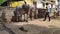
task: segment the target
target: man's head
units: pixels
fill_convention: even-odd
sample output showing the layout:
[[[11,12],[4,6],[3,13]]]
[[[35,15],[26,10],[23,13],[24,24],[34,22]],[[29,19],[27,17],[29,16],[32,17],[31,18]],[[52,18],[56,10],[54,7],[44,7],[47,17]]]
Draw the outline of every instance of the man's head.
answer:
[[[56,9],[57,11],[57,8]]]
[[[49,5],[47,2],[46,5]]]
[[[26,4],[27,4],[25,0],[24,2]]]

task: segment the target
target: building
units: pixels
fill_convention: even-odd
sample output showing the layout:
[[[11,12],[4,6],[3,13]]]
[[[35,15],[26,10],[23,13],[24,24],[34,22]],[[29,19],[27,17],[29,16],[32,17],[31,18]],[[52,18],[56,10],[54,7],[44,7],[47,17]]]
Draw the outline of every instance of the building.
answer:
[[[60,0],[56,0],[58,1],[58,8],[60,8]]]
[[[12,0],[9,4],[10,7],[15,7],[19,5],[20,6],[22,6],[24,4],[24,0],[20,0],[22,1],[13,1],[12,3]],[[33,3],[29,0],[25,0],[28,5],[29,3],[30,7],[32,4]]]
[[[50,5],[51,9],[53,6],[53,8],[57,5],[56,2],[57,0],[25,0],[30,6],[33,6],[33,2],[35,1],[37,4],[36,3],[38,9],[39,8],[45,8],[46,6],[46,4],[44,3],[48,2],[49,3],[53,3],[51,4]],[[7,3],[8,6],[11,7],[16,7],[17,5],[22,6],[24,4],[24,0],[8,0],[9,1],[3,0],[6,1],[6,2],[1,5],[3,5]],[[59,3],[59,0],[58,1]]]

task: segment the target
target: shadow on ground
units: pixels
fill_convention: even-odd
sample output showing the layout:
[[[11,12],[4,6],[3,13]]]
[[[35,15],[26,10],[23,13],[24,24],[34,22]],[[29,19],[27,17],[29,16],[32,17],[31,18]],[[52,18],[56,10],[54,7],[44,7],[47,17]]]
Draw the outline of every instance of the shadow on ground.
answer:
[[[19,29],[24,32],[25,30],[26,33],[24,34],[60,34],[60,28],[50,25],[49,27],[39,26],[31,24],[27,24],[22,26],[19,28]],[[21,28],[23,29],[20,29]]]
[[[50,25],[47,27],[34,25],[35,24],[26,24],[24,25],[20,25],[22,26],[18,27],[18,30],[21,30],[19,31],[20,33],[18,34],[60,34],[60,28],[56,27],[57,26]],[[15,33],[14,34],[16,33],[12,31],[10,27],[9,30],[7,27],[3,27],[2,23],[0,26],[0,31],[4,31],[5,30],[11,34]],[[16,26],[16,25],[15,24],[15,26]]]

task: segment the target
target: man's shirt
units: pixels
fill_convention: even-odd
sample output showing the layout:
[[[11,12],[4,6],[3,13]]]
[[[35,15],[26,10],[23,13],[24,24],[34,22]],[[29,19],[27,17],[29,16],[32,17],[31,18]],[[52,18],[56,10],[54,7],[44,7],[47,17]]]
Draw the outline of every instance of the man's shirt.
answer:
[[[50,6],[48,4],[46,7],[46,12],[50,12]]]

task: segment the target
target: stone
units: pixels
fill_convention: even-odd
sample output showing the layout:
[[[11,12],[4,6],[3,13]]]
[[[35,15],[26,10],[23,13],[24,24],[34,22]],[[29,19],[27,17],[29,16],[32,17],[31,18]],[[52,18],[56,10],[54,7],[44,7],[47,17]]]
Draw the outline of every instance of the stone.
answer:
[[[6,31],[0,31],[0,34],[10,34]]]

